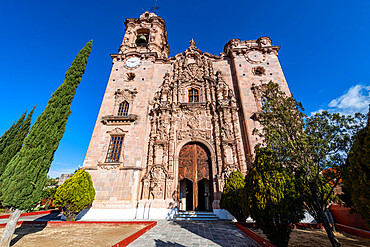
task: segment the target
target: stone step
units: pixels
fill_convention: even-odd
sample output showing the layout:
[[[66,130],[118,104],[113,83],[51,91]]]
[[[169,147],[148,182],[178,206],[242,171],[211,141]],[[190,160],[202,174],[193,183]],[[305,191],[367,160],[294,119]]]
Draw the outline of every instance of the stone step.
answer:
[[[213,214],[176,214],[177,216],[182,217],[214,217],[217,215]]]
[[[219,220],[219,219],[214,213],[210,212],[189,211],[188,211],[184,212],[180,212],[175,215],[173,219],[176,220]]]
[[[174,217],[173,220],[190,220],[205,221],[216,221],[220,219],[217,217]]]
[[[211,215],[215,215],[215,214],[211,212],[207,213],[203,212],[205,213],[201,212],[202,213],[194,212],[180,212],[176,214],[181,215],[195,215],[204,216]]]

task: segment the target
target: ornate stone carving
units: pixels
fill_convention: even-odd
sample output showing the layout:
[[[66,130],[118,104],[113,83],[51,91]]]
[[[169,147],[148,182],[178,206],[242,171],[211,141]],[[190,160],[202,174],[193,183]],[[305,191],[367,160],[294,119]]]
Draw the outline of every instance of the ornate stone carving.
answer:
[[[260,66],[256,66],[258,67],[253,67],[252,72],[254,75],[259,76],[265,75],[266,71],[264,67]]]
[[[120,128],[117,127],[113,129],[106,132],[110,135],[122,135],[128,132],[126,131],[125,131]]]
[[[233,39],[228,42],[225,46],[224,48],[224,52],[229,55],[235,56],[240,54],[240,55],[244,54],[249,62],[255,63],[259,63],[263,61],[264,60],[263,56],[265,56],[263,54],[275,53],[277,55],[278,51],[280,48],[280,46],[272,46],[271,43],[271,39],[268,37],[262,37],[256,40],[248,40],[242,41],[238,39]],[[261,55],[253,54],[249,54],[248,56],[248,53],[253,51],[254,52],[261,52]]]
[[[167,171],[164,167],[163,165],[154,165],[149,172],[149,178],[151,181],[155,181],[157,182],[166,179],[168,171],[167,173]]]
[[[116,102],[117,101],[121,101],[125,100],[129,102],[130,103],[132,103],[137,93],[138,93],[137,88],[135,88],[132,90],[125,88],[127,89],[120,90],[122,89],[117,89],[117,90],[114,95],[115,95]]]
[[[211,59],[197,48],[193,39],[188,49],[182,54],[176,55],[171,74],[167,72],[150,105],[150,130],[147,165],[147,171],[143,178],[143,198],[169,198],[177,195],[178,184],[174,184],[172,179],[167,178],[169,173],[178,176],[185,176],[190,179],[194,179],[193,172],[199,174],[198,180],[204,178],[209,179],[212,185],[214,175],[221,175],[222,168],[229,162],[236,162],[238,166],[241,161],[239,157],[242,151],[240,145],[241,141],[234,140],[241,137],[234,126],[239,123],[237,102],[232,89],[228,86],[220,70],[214,73]],[[176,165],[173,157],[180,155],[186,155],[183,149],[181,154],[176,153],[178,145],[187,140],[194,142],[201,140],[214,148],[214,164],[210,165],[211,159],[207,158],[207,167],[199,165],[206,159],[200,158],[198,171],[189,167],[184,170],[175,171]],[[192,88],[199,89],[199,102],[188,102],[187,91]],[[227,159],[224,158],[223,145],[230,145]],[[210,157],[208,153],[204,156]],[[201,154],[196,152],[196,156]],[[215,170],[211,171],[212,166]]]
[[[234,139],[233,132],[233,130],[232,130],[230,125],[227,120],[224,119],[223,121],[222,132],[224,139],[229,140]]]
[[[97,165],[99,168],[106,170],[118,169],[120,165],[121,164],[111,164],[105,163],[101,163]]]
[[[225,166],[222,172],[222,179],[226,180],[224,181],[226,182],[232,172],[239,170],[238,166],[235,164],[229,164]]]
[[[264,84],[258,85],[252,84],[251,90],[252,90],[256,103],[257,108],[257,112],[261,112],[262,110],[262,102],[261,104],[262,96],[262,92],[266,89],[267,85],[268,84]]]
[[[154,165],[149,172],[149,174],[148,178],[150,186],[149,187],[150,197],[153,199],[162,199],[164,195],[164,187],[167,176],[167,170],[161,165]]]
[[[199,137],[204,139],[209,140],[211,139],[211,131],[207,130],[202,130],[199,129],[195,130],[178,130],[177,133],[177,140],[179,140],[179,141],[195,137]]]
[[[131,81],[135,79],[136,75],[134,74],[136,73],[130,72],[126,74],[126,77],[127,81]]]

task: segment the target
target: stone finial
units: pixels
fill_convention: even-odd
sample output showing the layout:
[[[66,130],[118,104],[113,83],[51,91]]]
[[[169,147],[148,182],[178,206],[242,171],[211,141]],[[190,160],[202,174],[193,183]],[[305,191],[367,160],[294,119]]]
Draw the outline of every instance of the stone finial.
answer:
[[[152,13],[148,11],[146,11],[138,18],[141,19],[149,19],[155,16],[158,16],[154,13]]]
[[[190,42],[190,47],[195,47],[195,42],[192,38]]]
[[[257,43],[262,47],[271,46],[272,42],[270,38],[268,37],[261,37],[257,39]]]

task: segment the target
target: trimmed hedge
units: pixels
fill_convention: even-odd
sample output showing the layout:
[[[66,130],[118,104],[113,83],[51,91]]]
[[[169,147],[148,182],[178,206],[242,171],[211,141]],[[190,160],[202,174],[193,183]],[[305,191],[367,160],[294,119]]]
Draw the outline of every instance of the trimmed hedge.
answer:
[[[93,202],[95,195],[95,189],[94,189],[90,174],[83,169],[81,169],[75,173],[72,177],[65,181],[57,190],[55,196],[54,205],[59,208],[63,210],[65,217],[66,221],[74,221],[79,213],[85,208]]]

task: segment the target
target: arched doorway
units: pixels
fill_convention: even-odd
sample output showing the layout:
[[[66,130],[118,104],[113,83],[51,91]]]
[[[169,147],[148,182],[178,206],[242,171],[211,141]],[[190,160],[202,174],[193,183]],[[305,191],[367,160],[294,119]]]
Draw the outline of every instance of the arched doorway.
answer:
[[[189,211],[189,210],[208,211],[212,210],[211,206],[212,194],[212,175],[210,154],[207,148],[202,143],[188,143],[181,148],[179,155],[179,180],[180,210],[184,210]]]

